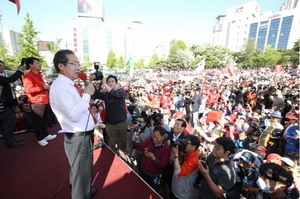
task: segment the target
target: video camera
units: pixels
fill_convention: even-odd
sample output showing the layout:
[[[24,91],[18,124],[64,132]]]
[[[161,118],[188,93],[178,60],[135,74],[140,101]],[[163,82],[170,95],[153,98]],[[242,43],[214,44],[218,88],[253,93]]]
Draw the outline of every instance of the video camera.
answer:
[[[95,79],[93,80],[102,80],[103,78],[104,77],[102,72],[100,71],[99,70],[100,62],[94,62],[94,67],[96,71],[94,74],[95,75]]]
[[[178,146],[178,151],[185,151],[186,146],[187,144],[187,140],[185,139],[179,139],[179,138],[175,140],[171,145],[171,147],[175,147]]]

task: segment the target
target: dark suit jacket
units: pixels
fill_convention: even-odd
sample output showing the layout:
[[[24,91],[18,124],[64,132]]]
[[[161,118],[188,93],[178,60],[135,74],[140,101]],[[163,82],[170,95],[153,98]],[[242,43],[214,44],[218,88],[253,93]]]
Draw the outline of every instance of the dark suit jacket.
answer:
[[[3,105],[7,107],[17,105],[17,100],[13,98],[12,92],[10,84],[11,83],[15,82],[18,79],[23,75],[23,72],[19,70],[17,70],[14,74],[9,77],[0,76],[0,84],[2,85],[2,89],[1,98],[5,104]]]

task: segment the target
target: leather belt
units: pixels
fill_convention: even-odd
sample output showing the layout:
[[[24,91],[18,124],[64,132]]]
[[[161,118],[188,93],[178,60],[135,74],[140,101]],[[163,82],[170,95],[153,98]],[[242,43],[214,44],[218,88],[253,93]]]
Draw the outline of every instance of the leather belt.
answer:
[[[74,132],[75,133],[69,132],[65,132],[65,135],[70,138],[73,137],[78,137],[82,136],[89,135],[93,134],[94,130],[93,128],[92,130],[88,131]]]

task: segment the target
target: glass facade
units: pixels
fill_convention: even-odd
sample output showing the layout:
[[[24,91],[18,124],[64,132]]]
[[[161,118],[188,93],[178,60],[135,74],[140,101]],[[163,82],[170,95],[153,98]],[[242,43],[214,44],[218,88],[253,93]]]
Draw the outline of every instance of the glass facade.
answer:
[[[271,20],[270,27],[268,35],[267,45],[269,45],[273,48],[275,49],[276,45],[277,38],[280,22],[281,18],[279,18]]]
[[[282,20],[282,24],[281,26],[279,38],[278,42],[277,49],[286,49],[287,47],[287,45],[290,33],[291,27],[293,21],[293,17],[295,16],[291,15],[293,16],[284,17]]]
[[[82,36],[83,42],[82,40],[83,44],[83,53],[84,55],[88,55],[89,53],[89,45],[88,40],[89,42],[88,29],[90,27],[86,26],[83,26]]]
[[[265,21],[260,22],[259,27],[259,29],[257,41],[257,49],[263,49],[266,41],[267,32],[268,28],[269,20]]]
[[[250,25],[249,38],[254,38],[252,39],[256,40],[257,31],[258,25],[258,23],[253,23]]]

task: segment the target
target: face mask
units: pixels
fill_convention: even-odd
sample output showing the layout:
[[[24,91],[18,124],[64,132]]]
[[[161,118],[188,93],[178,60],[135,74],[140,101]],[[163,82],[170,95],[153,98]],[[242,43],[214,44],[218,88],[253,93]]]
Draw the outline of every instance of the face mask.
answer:
[[[257,181],[256,182],[256,183],[261,191],[267,193],[272,193],[276,191],[270,191],[271,187],[271,186],[266,183],[260,176]]]

